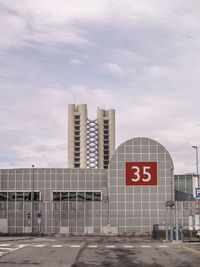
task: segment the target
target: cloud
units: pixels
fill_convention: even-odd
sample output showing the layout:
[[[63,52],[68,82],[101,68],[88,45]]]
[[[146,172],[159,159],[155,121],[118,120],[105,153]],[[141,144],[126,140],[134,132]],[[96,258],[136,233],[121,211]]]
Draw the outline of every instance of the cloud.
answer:
[[[79,59],[75,58],[73,58],[70,60],[70,64],[75,65],[82,65],[83,63],[83,61]]]

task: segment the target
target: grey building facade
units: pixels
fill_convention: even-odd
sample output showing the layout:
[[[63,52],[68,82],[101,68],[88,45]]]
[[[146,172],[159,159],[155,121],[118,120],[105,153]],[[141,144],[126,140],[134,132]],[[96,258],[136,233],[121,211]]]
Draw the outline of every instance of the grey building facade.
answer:
[[[108,170],[102,169],[71,168],[67,169],[43,169],[39,168],[33,169],[0,169],[0,232],[20,233],[26,232],[58,233],[79,235],[80,234],[104,234],[111,233],[115,234],[151,232],[154,224],[165,225],[165,201],[170,200],[174,200],[174,192],[181,189],[183,177],[176,177],[174,184],[173,162],[169,153],[163,146],[154,140],[147,138],[134,138],[125,142],[118,147],[113,154],[109,164]],[[187,228],[188,222],[188,212],[191,212],[191,206],[195,210],[195,201],[180,201],[178,204],[182,214],[180,220]],[[190,181],[185,188],[185,195],[191,192]],[[189,179],[184,178],[185,184]],[[38,221],[38,214],[40,218]]]

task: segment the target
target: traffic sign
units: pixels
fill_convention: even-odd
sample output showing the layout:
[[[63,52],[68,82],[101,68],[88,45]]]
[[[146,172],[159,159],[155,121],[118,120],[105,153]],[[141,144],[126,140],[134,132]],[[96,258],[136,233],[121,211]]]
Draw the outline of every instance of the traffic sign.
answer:
[[[200,199],[200,188],[196,188],[195,191],[195,195],[196,199]]]
[[[28,220],[29,219],[31,218],[31,214],[29,212],[27,215]]]
[[[40,218],[41,218],[41,213],[37,213],[37,217]]]

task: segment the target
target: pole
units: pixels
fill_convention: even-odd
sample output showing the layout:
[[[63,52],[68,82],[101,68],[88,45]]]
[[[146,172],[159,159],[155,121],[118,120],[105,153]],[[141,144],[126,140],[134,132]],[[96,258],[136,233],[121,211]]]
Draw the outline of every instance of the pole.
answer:
[[[166,230],[166,241],[168,241],[168,207],[165,207],[165,216]]]
[[[170,240],[173,241],[173,213],[172,215],[173,211],[173,207],[170,207]]]
[[[34,165],[32,165],[32,234],[34,231]]]
[[[178,205],[177,207],[178,203],[176,200],[175,206],[175,210],[176,216],[175,214],[176,218],[176,241],[180,240],[179,239],[179,230],[178,227],[179,229],[178,225],[179,227],[178,220]]]

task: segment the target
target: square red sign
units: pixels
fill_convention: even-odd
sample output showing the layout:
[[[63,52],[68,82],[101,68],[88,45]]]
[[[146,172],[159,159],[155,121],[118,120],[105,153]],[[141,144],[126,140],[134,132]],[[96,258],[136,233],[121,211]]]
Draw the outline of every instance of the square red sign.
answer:
[[[157,162],[126,162],[126,185],[157,185]]]

